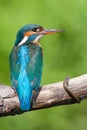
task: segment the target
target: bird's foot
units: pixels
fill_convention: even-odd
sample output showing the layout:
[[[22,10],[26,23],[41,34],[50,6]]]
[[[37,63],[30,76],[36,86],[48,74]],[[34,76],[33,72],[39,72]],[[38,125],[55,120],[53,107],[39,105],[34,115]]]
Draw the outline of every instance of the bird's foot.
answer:
[[[17,94],[16,90],[15,90],[16,89],[12,87],[12,88],[14,91],[14,95],[16,96]]]
[[[33,93],[32,96],[33,94],[32,99],[33,103],[37,102],[36,101],[36,96],[37,98],[36,93],[36,92],[37,91],[33,90]]]
[[[69,86],[69,82],[70,78],[68,77],[64,79],[66,80],[63,81],[63,86],[66,91],[67,91],[70,96],[74,98],[77,102],[78,103],[80,103],[80,100],[78,96],[70,90]]]
[[[3,99],[0,95],[0,108],[3,104]]]
[[[39,94],[39,93],[41,89],[41,87],[39,87],[38,90],[33,90],[33,96],[32,100],[33,98],[33,103],[35,103]]]

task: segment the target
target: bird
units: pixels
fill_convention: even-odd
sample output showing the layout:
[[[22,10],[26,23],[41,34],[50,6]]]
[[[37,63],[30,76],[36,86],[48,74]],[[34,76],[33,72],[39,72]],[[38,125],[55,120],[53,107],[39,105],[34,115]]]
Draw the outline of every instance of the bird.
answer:
[[[31,103],[33,92],[33,91],[37,91],[39,88],[42,76],[43,62],[43,51],[41,46],[39,42],[40,38],[48,34],[58,33],[64,31],[60,29],[59,30],[55,29],[46,29],[43,27],[39,25],[35,24],[28,24],[24,26],[17,32],[15,43],[14,41],[14,46],[10,53],[9,57],[10,67],[10,76],[12,88],[15,89],[16,92],[18,96],[20,104],[20,109],[23,111],[27,111],[31,109]]]

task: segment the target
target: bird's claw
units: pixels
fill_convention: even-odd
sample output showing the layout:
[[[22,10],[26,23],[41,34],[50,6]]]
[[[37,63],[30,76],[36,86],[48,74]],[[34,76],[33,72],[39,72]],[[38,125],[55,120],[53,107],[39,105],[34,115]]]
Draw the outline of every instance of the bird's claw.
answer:
[[[3,99],[0,95],[0,108],[3,104]]]
[[[69,82],[70,78],[68,77],[67,76],[63,82],[63,86],[66,91],[67,91],[70,96],[74,98],[77,102],[78,103],[80,103],[80,100],[78,96],[70,90],[69,86]]]

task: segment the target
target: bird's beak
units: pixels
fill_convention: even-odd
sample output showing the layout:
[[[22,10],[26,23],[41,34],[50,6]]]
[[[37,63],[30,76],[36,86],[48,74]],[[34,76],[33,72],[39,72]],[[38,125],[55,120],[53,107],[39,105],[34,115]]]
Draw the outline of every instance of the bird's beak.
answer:
[[[60,30],[54,29],[45,29],[41,31],[38,33],[41,35],[53,34],[56,33],[64,32],[64,30],[58,29]]]

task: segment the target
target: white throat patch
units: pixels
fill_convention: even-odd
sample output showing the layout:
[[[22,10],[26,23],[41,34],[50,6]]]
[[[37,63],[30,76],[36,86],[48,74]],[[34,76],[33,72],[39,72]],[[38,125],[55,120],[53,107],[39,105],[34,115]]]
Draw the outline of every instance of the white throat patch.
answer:
[[[44,35],[39,35],[34,39],[33,43],[39,42],[37,41]]]
[[[22,40],[18,45],[19,46],[23,45],[28,39],[28,36],[25,36]]]

